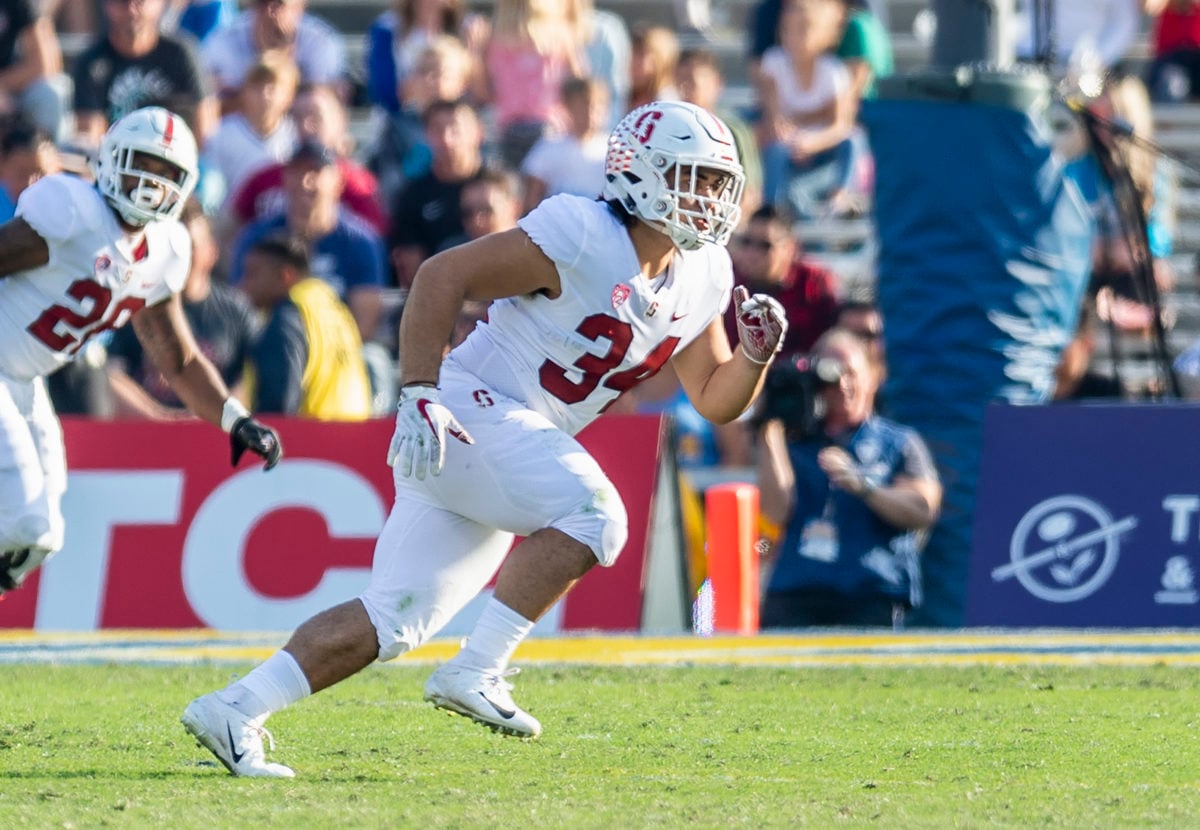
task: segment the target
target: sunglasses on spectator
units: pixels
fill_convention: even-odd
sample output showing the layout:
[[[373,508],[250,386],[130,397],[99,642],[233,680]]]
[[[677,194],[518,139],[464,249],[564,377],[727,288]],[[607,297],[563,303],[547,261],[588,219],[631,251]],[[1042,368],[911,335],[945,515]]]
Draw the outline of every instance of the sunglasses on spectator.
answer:
[[[738,244],[744,247],[748,247],[760,252],[766,252],[771,250],[777,243],[768,239],[745,236],[736,237]]]

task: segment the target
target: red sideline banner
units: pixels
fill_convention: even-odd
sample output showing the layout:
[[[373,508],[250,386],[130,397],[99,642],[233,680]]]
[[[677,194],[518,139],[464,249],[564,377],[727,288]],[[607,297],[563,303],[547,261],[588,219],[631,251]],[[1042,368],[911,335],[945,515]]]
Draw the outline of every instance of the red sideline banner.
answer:
[[[334,424],[295,419],[264,419],[278,429],[285,448],[285,459],[269,474],[246,458],[236,470],[230,468],[228,438],[204,423],[108,422],[63,418],[70,481],[64,504],[67,543],[61,552],[0,603],[0,628],[33,628],[44,631],[84,631],[105,628],[208,628],[233,631],[289,631],[313,614],[357,595],[366,585],[375,543],[394,497],[391,471],[384,460],[393,427],[391,418],[356,424]],[[640,626],[646,546],[659,449],[660,417],[610,415],[596,421],[579,438],[604,468],[625,500],[630,522],[629,541],[614,568],[597,568],[587,575],[546,622],[551,630],[637,630]]]

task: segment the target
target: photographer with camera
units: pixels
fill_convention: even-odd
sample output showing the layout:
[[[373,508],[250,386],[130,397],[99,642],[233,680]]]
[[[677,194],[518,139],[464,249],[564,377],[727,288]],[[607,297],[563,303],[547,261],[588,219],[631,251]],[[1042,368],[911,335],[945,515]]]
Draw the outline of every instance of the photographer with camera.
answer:
[[[764,628],[842,625],[902,627],[906,611],[920,601],[919,550],[939,510],[943,491],[927,446],[914,431],[876,414],[873,406],[882,370],[871,361],[866,343],[847,329],[833,328],[819,338],[810,357],[780,362],[767,377],[759,419],[762,440],[758,455],[758,479],[764,528],[778,528],[772,552],[773,564],[760,619]]]

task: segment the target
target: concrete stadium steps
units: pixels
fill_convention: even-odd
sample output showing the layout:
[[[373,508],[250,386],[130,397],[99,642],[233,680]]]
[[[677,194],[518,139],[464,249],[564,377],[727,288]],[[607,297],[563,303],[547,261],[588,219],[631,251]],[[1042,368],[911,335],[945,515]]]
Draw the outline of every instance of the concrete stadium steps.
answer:
[[[1171,155],[1179,158],[1187,165],[1200,167],[1200,105],[1186,104],[1188,105],[1157,105],[1154,109],[1155,131],[1154,141]],[[1193,170],[1182,170],[1179,177],[1192,188],[1200,186],[1200,172]],[[1186,194],[1181,192],[1181,205]],[[1189,202],[1189,210],[1192,210],[1192,202]]]
[[[1200,287],[1196,265],[1200,247],[1200,174],[1177,166],[1176,174],[1179,185],[1176,196],[1176,230],[1171,264],[1175,274],[1175,288],[1166,298],[1169,305],[1175,310],[1176,322],[1168,340],[1173,354],[1177,354],[1200,337]],[[1156,140],[1167,150],[1193,164],[1200,162],[1200,106],[1155,107]]]

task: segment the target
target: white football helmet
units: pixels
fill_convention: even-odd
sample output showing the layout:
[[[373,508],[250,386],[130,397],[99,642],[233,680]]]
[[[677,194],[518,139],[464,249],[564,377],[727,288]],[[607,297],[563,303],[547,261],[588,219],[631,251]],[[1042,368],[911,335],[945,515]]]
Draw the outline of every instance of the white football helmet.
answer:
[[[193,134],[181,117],[161,107],[145,107],[129,113],[114,123],[102,138],[94,169],[97,186],[113,208],[130,225],[141,226],[159,218],[177,218],[198,180],[198,152]],[[167,177],[141,168],[140,156],[152,156],[166,161],[179,170],[176,176]]]
[[[614,129],[608,141],[603,198],[618,200],[626,210],[669,236],[679,249],[696,250],[706,242],[725,245],[740,221],[740,205],[745,179],[732,132],[720,119],[700,107],[677,101],[661,101],[644,105],[626,115]],[[707,193],[698,190],[698,172],[703,169],[726,175],[719,192]]]

